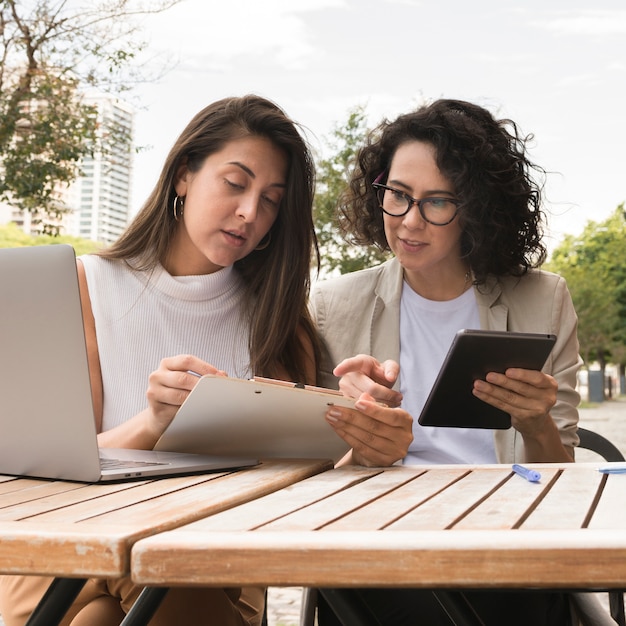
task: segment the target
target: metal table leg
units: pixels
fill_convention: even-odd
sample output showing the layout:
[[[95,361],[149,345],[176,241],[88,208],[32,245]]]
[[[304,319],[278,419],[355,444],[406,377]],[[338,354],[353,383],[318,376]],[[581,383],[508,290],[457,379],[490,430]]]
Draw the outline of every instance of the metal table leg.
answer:
[[[435,597],[455,626],[485,626],[482,620],[480,619],[466,599],[462,592],[454,591],[448,591],[439,589],[432,592]]]
[[[350,589],[319,588],[318,593],[323,596],[337,618],[344,626],[381,626],[379,621],[371,613],[354,590]]]
[[[168,591],[168,587],[145,587],[142,591],[126,616],[119,626],[146,626],[160,605]]]
[[[624,606],[624,591],[620,590],[609,592],[609,603],[611,616],[619,626],[626,626],[626,618]]]
[[[87,581],[86,579],[59,578],[55,578],[27,621],[25,626],[57,626],[63,618]]]

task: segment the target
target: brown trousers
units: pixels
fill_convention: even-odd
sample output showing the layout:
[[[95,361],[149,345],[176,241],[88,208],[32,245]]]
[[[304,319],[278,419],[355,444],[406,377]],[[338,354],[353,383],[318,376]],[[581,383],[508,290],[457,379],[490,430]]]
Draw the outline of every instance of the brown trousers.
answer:
[[[264,588],[205,588],[174,587],[169,590],[159,608],[151,620],[148,626],[177,626],[181,624],[193,624],[197,626],[260,626],[264,607]],[[116,579],[89,579],[62,622],[60,626],[118,626],[138,596],[142,588],[133,584],[129,578]],[[50,584],[53,578],[33,576],[0,576],[0,614],[7,626],[23,626]]]

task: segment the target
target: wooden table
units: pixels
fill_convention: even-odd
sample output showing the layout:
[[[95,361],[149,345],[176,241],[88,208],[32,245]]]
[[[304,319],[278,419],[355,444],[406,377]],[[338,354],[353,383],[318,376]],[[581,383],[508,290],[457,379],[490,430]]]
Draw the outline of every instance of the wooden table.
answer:
[[[626,579],[626,474],[602,474],[598,464],[531,465],[543,475],[539,483],[532,483],[511,472],[511,465],[368,468],[348,467],[325,472],[251,502],[136,543],[132,551],[132,579],[145,585],[254,585],[324,587],[525,588],[530,587],[581,589],[624,588]]]
[[[309,460],[276,460],[243,470],[152,480],[96,485],[0,476],[0,574],[55,575],[59,587],[63,588],[63,581],[93,577],[122,577],[130,574],[130,549],[137,540],[211,515],[280,489],[332,467],[331,461]],[[38,609],[29,623],[50,625],[58,623],[67,608],[68,596],[64,596],[60,603],[64,607],[53,609],[49,607],[59,604],[58,590],[45,606]],[[69,584],[70,588],[76,592],[76,585]]]

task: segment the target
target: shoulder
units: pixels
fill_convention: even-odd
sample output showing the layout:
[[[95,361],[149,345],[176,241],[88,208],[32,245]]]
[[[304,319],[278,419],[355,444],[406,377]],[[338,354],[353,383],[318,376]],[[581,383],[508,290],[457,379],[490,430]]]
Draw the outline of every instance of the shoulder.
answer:
[[[349,297],[353,294],[371,296],[371,291],[377,290],[379,286],[394,280],[398,272],[401,277],[401,268],[395,258],[380,265],[353,272],[336,277],[317,282],[314,286],[312,290],[314,296],[327,297],[331,297],[336,294],[341,294],[343,298]]]
[[[521,277],[511,277],[513,276],[500,277],[498,281],[505,297],[524,298],[529,298],[536,301],[550,296],[552,298],[559,296],[567,290],[566,282],[564,278],[557,274],[543,270],[529,270],[526,274]]]
[[[546,329],[550,332],[556,332],[563,323],[574,320],[576,316],[573,304],[564,278],[556,274],[541,270],[533,270],[521,277],[501,277],[498,281],[498,285],[501,291],[494,301],[495,305],[503,305],[508,311],[508,325],[511,330],[520,330],[542,332]]]
[[[93,288],[97,285],[99,289],[107,287],[110,284],[120,284],[127,281],[131,278],[133,283],[138,281],[144,284],[148,278],[144,278],[147,272],[134,270],[127,261],[119,259],[112,259],[99,256],[95,254],[80,255],[77,259],[79,267],[82,264],[87,283]]]
[[[381,326],[395,328],[399,317],[399,303],[402,290],[402,268],[397,260],[393,259],[381,265],[348,274],[318,283],[312,291],[311,298],[311,311],[312,317],[322,338],[333,347],[333,363],[360,352],[369,352],[372,333],[378,333],[371,328]],[[389,320],[389,325],[382,320]]]
[[[89,278],[95,275],[105,275],[109,273],[114,272],[118,269],[121,264],[119,262],[104,258],[94,254],[88,254],[77,257],[78,265],[80,267],[82,266],[83,270],[87,276]]]
[[[349,288],[355,285],[361,285],[365,283],[371,283],[376,281],[382,270],[382,266],[378,266],[340,275],[336,277],[325,279],[316,283],[316,289],[323,292],[338,290]]]

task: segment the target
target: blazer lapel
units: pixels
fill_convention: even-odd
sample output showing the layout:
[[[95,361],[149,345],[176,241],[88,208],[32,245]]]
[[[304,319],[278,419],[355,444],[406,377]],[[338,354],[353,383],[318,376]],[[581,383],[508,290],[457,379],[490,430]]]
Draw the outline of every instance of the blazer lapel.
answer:
[[[501,286],[495,277],[490,277],[486,284],[474,288],[479,312],[480,324],[481,328],[485,330],[495,330],[504,331],[508,329],[508,307],[499,301],[502,291]]]
[[[400,353],[400,303],[403,281],[403,274],[402,267],[395,258],[385,263],[375,286],[375,300],[370,327],[370,354],[381,361],[392,359],[399,363]]]

